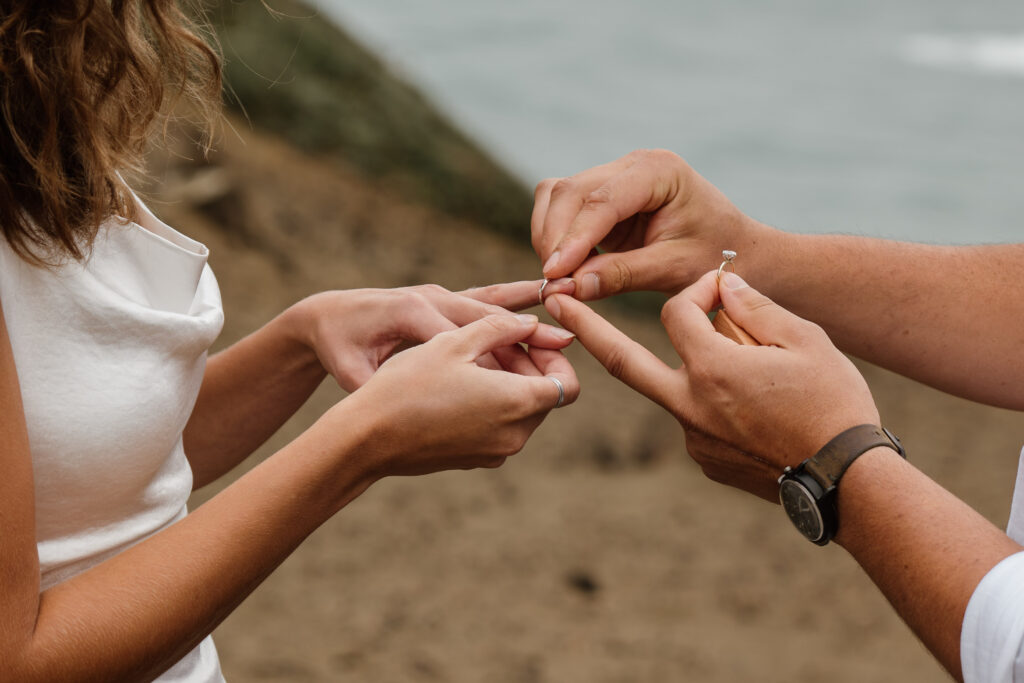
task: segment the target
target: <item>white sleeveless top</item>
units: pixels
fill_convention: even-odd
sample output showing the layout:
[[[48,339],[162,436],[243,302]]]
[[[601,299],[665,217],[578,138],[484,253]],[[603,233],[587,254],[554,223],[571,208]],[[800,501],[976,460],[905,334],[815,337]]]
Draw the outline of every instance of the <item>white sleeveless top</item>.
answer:
[[[205,369],[206,353],[223,325],[219,288],[207,262],[208,249],[161,223],[139,201],[139,224],[110,219],[100,232],[88,261],[49,269],[27,265],[0,237],[0,295],[21,388],[34,472],[38,550],[43,590],[97,564],[184,517],[193,479],[182,445],[182,433],[194,405]],[[212,639],[207,640],[157,680],[200,682],[223,681]]]

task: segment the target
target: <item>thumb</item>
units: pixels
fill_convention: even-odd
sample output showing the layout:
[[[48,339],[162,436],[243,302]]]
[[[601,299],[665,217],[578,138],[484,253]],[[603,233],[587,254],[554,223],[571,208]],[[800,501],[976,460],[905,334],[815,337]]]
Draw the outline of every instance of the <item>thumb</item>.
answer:
[[[728,271],[723,273],[719,285],[719,295],[724,309],[732,320],[756,339],[760,344],[777,346],[785,348],[794,346],[803,337],[806,326],[811,324],[778,305],[765,295],[752,288],[737,274]]]
[[[454,353],[471,361],[498,348],[518,343],[535,332],[539,323],[537,316],[526,314],[515,315],[497,314],[484,317],[458,329],[438,335],[435,339],[444,337]]]
[[[624,292],[639,291],[664,291],[665,271],[671,267],[671,256],[668,243],[656,243],[651,245],[622,252],[611,252],[594,256],[586,260],[572,276],[577,285],[576,294],[578,299],[585,301],[603,298]]]

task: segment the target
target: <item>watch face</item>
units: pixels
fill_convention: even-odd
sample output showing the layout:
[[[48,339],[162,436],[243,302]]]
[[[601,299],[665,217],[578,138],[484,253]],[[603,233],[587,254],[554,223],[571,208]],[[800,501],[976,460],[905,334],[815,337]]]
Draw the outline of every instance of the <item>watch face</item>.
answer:
[[[818,542],[824,534],[824,526],[821,514],[811,494],[806,487],[799,482],[792,479],[784,479],[780,486],[780,500],[789,518],[801,533],[811,541]]]

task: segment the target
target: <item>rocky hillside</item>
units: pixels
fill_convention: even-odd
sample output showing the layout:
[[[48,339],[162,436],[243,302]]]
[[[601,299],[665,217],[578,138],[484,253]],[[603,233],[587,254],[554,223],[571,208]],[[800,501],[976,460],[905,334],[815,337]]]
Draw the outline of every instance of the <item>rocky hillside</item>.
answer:
[[[391,72],[387,66],[343,30],[328,22],[302,2],[277,0],[266,4],[251,0],[244,2],[219,1],[209,13],[225,54],[229,105],[261,129],[276,134],[307,153],[351,169],[377,183],[385,184],[414,201],[434,206],[455,217],[477,221],[497,231],[521,238],[529,217],[532,197],[525,187],[436,111],[417,89]]]

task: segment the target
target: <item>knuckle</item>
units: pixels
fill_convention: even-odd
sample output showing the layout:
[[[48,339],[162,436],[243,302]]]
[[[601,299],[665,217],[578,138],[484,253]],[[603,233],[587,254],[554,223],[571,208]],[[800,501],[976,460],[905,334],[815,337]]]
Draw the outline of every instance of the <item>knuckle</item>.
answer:
[[[505,458],[514,455],[520,451],[525,444],[525,440],[517,432],[511,431],[500,436],[496,441],[495,445],[496,457]]]
[[[450,293],[449,291],[440,285],[434,284],[424,284],[414,287],[418,292],[425,296],[444,294]]]
[[[755,293],[746,303],[748,310],[755,311],[775,306],[775,303],[768,297],[761,293]]]
[[[663,325],[668,325],[676,316],[676,310],[681,305],[679,300],[676,298],[671,298],[662,307],[660,317],[660,319]]]
[[[627,155],[627,159],[636,162],[641,161],[649,156],[651,150],[644,148],[639,148],[632,151]]]
[[[545,178],[538,183],[535,188],[534,195],[535,199],[539,198],[550,191],[560,178]]]
[[[551,185],[551,194],[552,198],[561,197],[579,193],[579,186],[577,181],[571,178],[559,178]]]
[[[610,204],[613,198],[611,188],[606,185],[603,185],[588,194],[585,200],[582,210],[596,211]]]
[[[669,150],[660,148],[647,151],[652,160],[662,163],[670,163],[675,164],[682,160],[679,155]]]
[[[625,350],[620,345],[616,345],[610,348],[604,360],[604,364],[609,374],[615,378],[620,380],[624,377],[627,361]]]
[[[404,307],[417,309],[432,308],[432,303],[423,292],[416,289],[411,290],[406,290],[402,298],[401,303]]]
[[[614,280],[618,283],[619,287],[624,290],[628,290],[632,288],[633,273],[628,264],[619,259],[612,261],[612,272]]]
[[[496,331],[502,331],[507,327],[509,316],[497,315],[489,315],[481,319],[483,324],[488,326]]]

